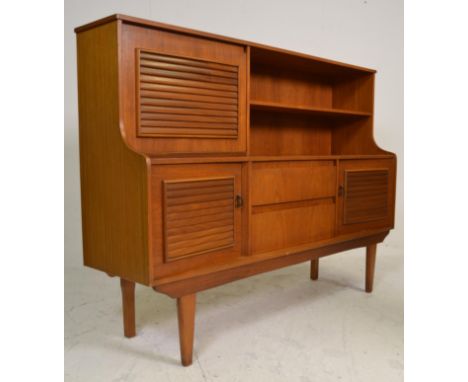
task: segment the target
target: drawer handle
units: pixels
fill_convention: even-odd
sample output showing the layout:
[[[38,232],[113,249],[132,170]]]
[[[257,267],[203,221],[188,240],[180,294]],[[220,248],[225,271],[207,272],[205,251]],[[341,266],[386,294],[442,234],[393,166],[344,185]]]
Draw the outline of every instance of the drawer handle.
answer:
[[[243,205],[244,204],[243,199],[241,195],[236,195],[235,200],[235,207],[237,208],[241,208]]]

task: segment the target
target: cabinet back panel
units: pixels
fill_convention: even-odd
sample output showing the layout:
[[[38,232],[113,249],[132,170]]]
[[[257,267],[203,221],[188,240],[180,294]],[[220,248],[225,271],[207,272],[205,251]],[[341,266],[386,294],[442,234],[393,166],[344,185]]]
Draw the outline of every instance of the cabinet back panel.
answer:
[[[332,108],[332,87],[330,83],[311,75],[306,75],[282,68],[272,68],[261,66],[252,68],[250,79],[250,99],[255,100],[282,103],[288,105],[310,107],[317,107]]]
[[[271,113],[260,111],[251,111],[250,136],[250,155],[331,155],[331,130],[328,123],[322,119],[304,115],[294,115],[282,113]]]
[[[333,87],[333,108],[352,110],[368,112],[373,112],[374,73],[365,75],[354,76],[340,81],[336,81]]]

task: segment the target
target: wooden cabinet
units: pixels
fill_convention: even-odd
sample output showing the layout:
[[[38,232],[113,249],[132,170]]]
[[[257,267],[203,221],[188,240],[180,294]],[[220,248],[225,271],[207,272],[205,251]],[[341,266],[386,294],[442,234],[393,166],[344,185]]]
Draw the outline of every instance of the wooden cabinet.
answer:
[[[394,154],[377,147],[373,137],[373,93],[375,74],[373,70],[252,43],[120,15],[115,15],[77,28],[81,176],[84,264],[120,278],[123,297],[124,335],[135,336],[134,286],[139,283],[177,299],[182,364],[191,364],[194,332],[195,297],[198,292],[259,273],[306,261],[311,261],[311,279],[318,279],[319,258],[353,248],[366,247],[366,292],[372,291],[377,242],[382,242],[394,224],[396,159]]]

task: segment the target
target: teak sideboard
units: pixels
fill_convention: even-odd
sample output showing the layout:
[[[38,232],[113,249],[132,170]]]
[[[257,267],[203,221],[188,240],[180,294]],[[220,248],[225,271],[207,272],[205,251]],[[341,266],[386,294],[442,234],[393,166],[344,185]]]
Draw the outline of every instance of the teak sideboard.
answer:
[[[317,280],[320,257],[359,247],[366,247],[365,291],[372,291],[377,242],[382,242],[394,224],[396,156],[378,147],[373,137],[374,84],[375,70],[355,66],[253,43],[121,15],[114,15],[77,28],[80,157],[84,264],[120,278],[123,306],[124,334],[129,337],[135,336],[134,287],[137,282],[177,299],[182,365],[189,365],[192,361],[196,293],[220,285],[263,272],[306,261],[311,262],[310,277]]]

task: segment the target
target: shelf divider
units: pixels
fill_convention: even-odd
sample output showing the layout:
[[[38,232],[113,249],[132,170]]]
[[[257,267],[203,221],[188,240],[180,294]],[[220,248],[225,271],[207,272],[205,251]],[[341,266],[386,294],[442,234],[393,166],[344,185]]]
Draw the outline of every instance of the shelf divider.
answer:
[[[329,108],[316,107],[292,105],[288,105],[281,103],[266,101],[250,100],[250,108],[254,110],[261,110],[275,112],[281,112],[305,114],[315,115],[319,116],[342,117],[367,117],[372,116],[372,112],[366,112],[360,111]]]

